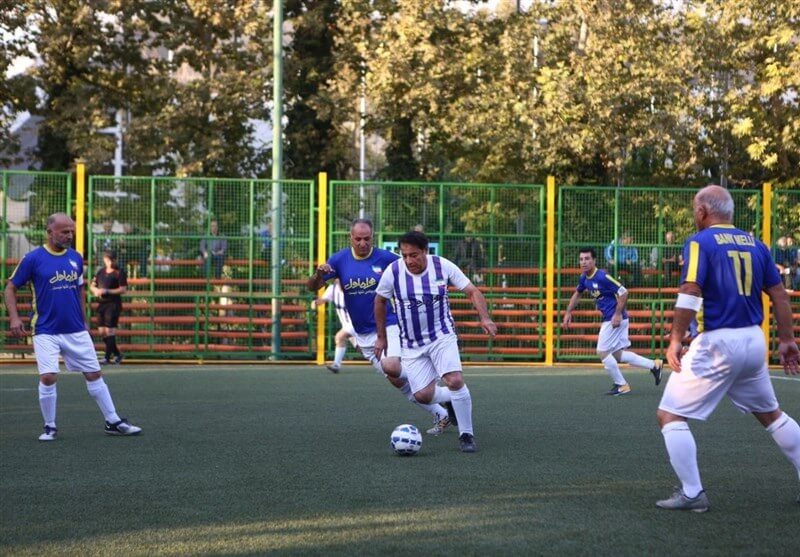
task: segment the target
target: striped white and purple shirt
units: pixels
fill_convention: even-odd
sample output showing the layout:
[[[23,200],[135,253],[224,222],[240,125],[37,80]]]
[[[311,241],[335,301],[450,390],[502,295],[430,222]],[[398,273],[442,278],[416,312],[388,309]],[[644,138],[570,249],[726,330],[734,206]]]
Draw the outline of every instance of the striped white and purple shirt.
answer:
[[[329,302],[332,302],[335,308],[337,315],[342,326],[352,326],[350,316],[345,305],[344,293],[338,281],[334,281],[328,285],[322,297]]]
[[[384,298],[393,300],[400,328],[402,346],[408,348],[420,347],[431,343],[445,335],[456,334],[453,318],[450,309],[447,290],[448,283],[462,291],[472,283],[457,266],[447,259],[434,255],[427,255],[427,268],[419,275],[412,274],[401,259],[390,264],[382,274],[376,293]]]

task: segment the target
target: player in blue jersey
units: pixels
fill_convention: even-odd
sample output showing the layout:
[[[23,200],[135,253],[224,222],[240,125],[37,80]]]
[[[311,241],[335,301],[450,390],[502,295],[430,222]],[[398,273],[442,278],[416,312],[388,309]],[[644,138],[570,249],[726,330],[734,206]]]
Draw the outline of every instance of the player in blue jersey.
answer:
[[[779,408],[766,363],[767,353],[765,339],[760,326],[763,319],[762,292],[766,292],[771,299],[777,323],[780,360],[787,374],[800,374],[800,353],[793,335],[791,307],[768,248],[750,234],[733,227],[734,202],[728,191],[720,186],[709,186],[697,192],[693,203],[694,219],[699,232],[687,240],[683,253],[685,263],[675,310],[667,359],[674,371],[666,385],[657,415],[671,464],[682,485],[669,498],[655,503],[659,508],[705,512],[710,505],[700,479],[695,442],[686,419],[706,420],[726,394],[741,412],[751,413],[766,429],[800,475],[800,425]],[[700,332],[682,358],[681,342],[690,322],[696,315]]]
[[[477,451],[472,424],[472,401],[470,392],[463,379],[462,368],[454,322],[450,309],[447,287],[451,285],[464,292],[478,313],[482,329],[492,338],[496,335],[497,327],[489,315],[484,296],[455,264],[444,258],[429,254],[427,237],[421,232],[414,230],[403,235],[398,241],[403,259],[392,263],[381,276],[374,302],[378,329],[375,351],[379,358],[384,352],[389,355],[390,346],[388,342],[390,298],[399,314],[403,365],[408,371],[409,382],[417,400],[423,403],[451,403],[457,417],[461,452],[472,453]],[[439,378],[446,384],[447,389],[437,385]]]
[[[71,247],[75,232],[75,224],[65,213],[55,213],[47,219],[47,240],[45,245],[35,249],[24,256],[9,279],[5,289],[5,301],[9,312],[11,335],[18,337],[29,335],[18,312],[16,292],[29,282],[32,288],[34,313],[31,322],[34,350],[40,376],[39,389],[39,402],[44,421],[44,431],[39,437],[39,441],[54,441],[57,435],[56,416],[56,385],[59,368],[58,355],[63,356],[67,371],[83,372],[88,391],[99,407],[105,418],[105,432],[110,435],[134,435],[141,432],[141,428],[130,424],[118,416],[108,388],[102,376],[97,356],[85,320],[84,262],[82,256]]]
[[[606,394],[616,396],[631,393],[631,388],[620,371],[618,363],[625,363],[648,370],[654,375],[656,385],[660,385],[663,363],[660,359],[652,360],[626,350],[631,344],[628,334],[629,330],[629,322],[626,307],[628,292],[624,286],[602,269],[596,267],[596,251],[592,248],[582,248],[579,253],[579,261],[582,272],[578,285],[569,302],[564,315],[562,324],[565,328],[570,326],[572,319],[572,312],[577,304],[582,293],[588,291],[602,315],[602,321],[597,344],[597,354],[613,381],[612,387]]]
[[[357,346],[366,359],[413,403],[423,408],[431,414],[435,423],[426,433],[438,436],[452,421],[445,408],[437,404],[423,404],[418,402],[411,391],[400,361],[400,351],[399,332],[396,315],[391,311],[387,319],[390,340],[387,357],[380,361],[376,356],[373,348],[377,337],[374,310],[375,292],[380,278],[385,268],[399,257],[395,253],[373,246],[373,224],[367,219],[358,219],[353,222],[350,232],[350,246],[331,255],[326,263],[319,266],[314,274],[309,279],[307,285],[310,290],[317,291],[326,281],[338,278],[343,289],[346,308],[352,320]]]

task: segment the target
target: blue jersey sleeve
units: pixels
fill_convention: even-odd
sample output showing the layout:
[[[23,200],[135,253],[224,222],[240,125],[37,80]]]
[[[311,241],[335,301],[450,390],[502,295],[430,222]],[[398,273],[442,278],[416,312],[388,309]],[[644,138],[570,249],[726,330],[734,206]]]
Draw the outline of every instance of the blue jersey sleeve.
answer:
[[[34,262],[35,257],[32,252],[25,255],[20,261],[9,279],[17,289],[21,288],[31,280],[33,276]]]
[[[698,284],[702,289],[708,269],[708,263],[706,255],[700,248],[700,243],[695,235],[687,240],[684,246],[683,255],[684,264],[681,276],[681,282],[693,282]]]
[[[612,278],[607,274],[603,273],[602,275],[598,277],[599,290],[603,295],[611,297],[615,297],[619,289],[622,285],[619,282]]]

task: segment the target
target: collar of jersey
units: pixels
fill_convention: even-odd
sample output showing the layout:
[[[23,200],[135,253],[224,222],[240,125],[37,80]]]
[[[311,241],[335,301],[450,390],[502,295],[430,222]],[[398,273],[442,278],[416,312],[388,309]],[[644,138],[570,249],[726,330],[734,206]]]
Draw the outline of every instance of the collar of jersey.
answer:
[[[50,248],[48,244],[43,244],[44,249],[49,253],[56,256],[61,256],[66,254],[67,253],[67,249],[65,249],[59,252],[55,251],[54,251]]]
[[[599,269],[597,268],[596,267],[591,275],[586,274],[588,275],[585,276],[589,279],[593,278],[597,273]]]
[[[728,229],[736,228],[735,225],[731,224],[722,223],[720,224],[715,224],[710,226],[709,228],[730,228]]]
[[[373,253],[374,247],[372,247],[367,255],[363,257],[359,257],[355,252],[355,251],[351,246],[351,253],[356,260],[364,260],[369,258],[372,254]]]

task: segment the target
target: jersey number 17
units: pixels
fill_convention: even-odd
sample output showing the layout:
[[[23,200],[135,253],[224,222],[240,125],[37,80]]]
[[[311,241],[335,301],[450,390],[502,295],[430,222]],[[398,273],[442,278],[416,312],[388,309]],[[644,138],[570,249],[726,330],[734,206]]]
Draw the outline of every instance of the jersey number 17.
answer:
[[[728,257],[732,260],[735,278],[739,295],[750,295],[752,287],[753,268],[752,263],[752,256],[750,252],[731,250],[727,252]]]

